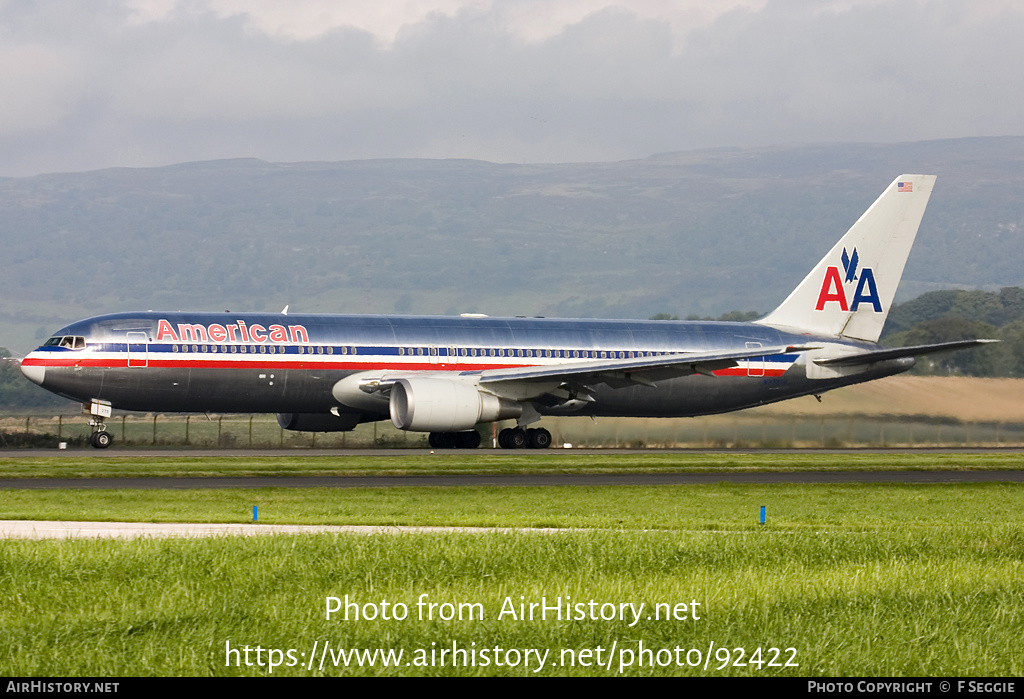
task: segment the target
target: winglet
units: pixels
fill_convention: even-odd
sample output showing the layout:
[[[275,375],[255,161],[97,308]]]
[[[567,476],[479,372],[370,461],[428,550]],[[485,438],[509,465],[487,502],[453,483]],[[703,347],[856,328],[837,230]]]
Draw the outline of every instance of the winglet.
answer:
[[[834,337],[842,337],[876,342],[879,338],[935,182],[936,176],[904,174],[893,181],[879,197],[779,307],[757,323],[794,331]]]

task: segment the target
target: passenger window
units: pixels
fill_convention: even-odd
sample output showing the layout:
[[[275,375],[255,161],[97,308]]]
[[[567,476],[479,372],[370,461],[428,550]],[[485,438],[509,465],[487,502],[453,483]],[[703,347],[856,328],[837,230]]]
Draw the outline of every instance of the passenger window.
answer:
[[[333,353],[333,346],[328,346],[327,349],[327,354],[332,355]]]

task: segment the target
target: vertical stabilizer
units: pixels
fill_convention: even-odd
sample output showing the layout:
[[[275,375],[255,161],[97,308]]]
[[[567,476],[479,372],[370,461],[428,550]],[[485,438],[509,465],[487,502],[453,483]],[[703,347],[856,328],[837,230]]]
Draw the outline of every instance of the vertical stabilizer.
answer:
[[[932,175],[908,175],[897,177],[782,304],[758,323],[794,331],[875,342],[879,338],[931,193],[936,177]]]

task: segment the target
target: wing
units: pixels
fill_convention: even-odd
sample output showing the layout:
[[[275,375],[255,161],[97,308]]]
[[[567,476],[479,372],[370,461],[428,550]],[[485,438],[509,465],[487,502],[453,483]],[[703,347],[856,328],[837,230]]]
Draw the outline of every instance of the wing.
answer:
[[[736,366],[738,360],[798,351],[802,348],[782,346],[685,353],[676,353],[634,358],[593,360],[550,365],[487,370],[480,372],[460,372],[466,376],[479,375],[480,386],[494,389],[504,383],[517,382],[536,382],[545,383],[562,381],[574,383],[601,382],[620,385],[632,383],[654,386],[654,381],[690,375],[697,373],[711,375],[714,371]]]
[[[682,353],[667,353],[654,356],[564,362],[550,365],[516,367],[478,371],[403,372],[399,371],[360,372],[342,379],[333,387],[333,394],[338,401],[350,407],[377,412],[387,411],[387,401],[396,383],[404,379],[440,379],[473,385],[490,394],[514,401],[531,401],[549,393],[557,398],[590,401],[590,385],[602,383],[617,388],[638,384],[656,388],[655,381],[698,374],[713,376],[715,371],[736,366],[739,360],[801,351],[814,348],[790,346],[769,346],[764,347]]]

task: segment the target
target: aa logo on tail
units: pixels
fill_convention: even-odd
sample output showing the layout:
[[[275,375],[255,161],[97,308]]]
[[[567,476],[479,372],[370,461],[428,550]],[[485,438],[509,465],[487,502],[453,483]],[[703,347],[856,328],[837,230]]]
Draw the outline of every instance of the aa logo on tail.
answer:
[[[844,246],[841,260],[845,273],[845,282],[837,266],[827,266],[815,308],[818,312],[824,310],[826,303],[837,302],[841,310],[856,312],[862,303],[870,303],[875,313],[881,313],[882,309],[872,269],[867,267],[860,270],[858,275],[858,253],[856,247],[850,255]],[[857,282],[851,303],[849,303],[846,286]]]

